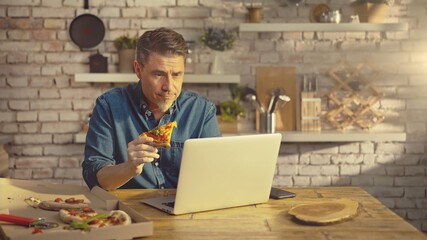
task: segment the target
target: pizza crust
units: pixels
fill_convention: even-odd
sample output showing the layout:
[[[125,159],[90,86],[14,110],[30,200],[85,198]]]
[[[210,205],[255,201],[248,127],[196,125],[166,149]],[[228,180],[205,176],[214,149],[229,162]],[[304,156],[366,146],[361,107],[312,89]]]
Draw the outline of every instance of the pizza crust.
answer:
[[[171,146],[171,144],[170,143],[162,142],[150,142],[152,143],[148,143],[146,144],[154,147],[157,148],[170,148]]]
[[[40,208],[46,210],[54,211],[58,211],[62,209],[73,210],[77,210],[89,207],[90,206],[86,203],[68,203],[64,202],[46,201],[41,201],[38,206]]]
[[[110,212],[110,218],[109,216],[110,221],[107,222],[107,225],[128,225],[132,223],[130,216],[125,212],[121,210],[114,210]]]

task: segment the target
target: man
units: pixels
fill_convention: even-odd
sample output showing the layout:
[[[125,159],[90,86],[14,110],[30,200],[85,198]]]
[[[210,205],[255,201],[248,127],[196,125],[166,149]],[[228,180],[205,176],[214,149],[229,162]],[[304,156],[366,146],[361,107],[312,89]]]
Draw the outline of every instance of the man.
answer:
[[[98,98],[90,120],[85,149],[85,158],[82,165],[84,179],[89,188],[97,185],[107,190],[113,190],[117,188],[176,188],[178,179],[183,146],[184,141],[190,138],[216,137],[220,135],[216,114],[216,109],[214,104],[196,93],[181,91],[184,77],[184,68],[185,58],[188,50],[186,42],[181,35],[172,30],[165,28],[161,28],[145,32],[138,40],[134,65],[134,71],[139,79],[139,83],[131,84],[124,88],[115,88],[103,94]],[[148,145],[154,139],[140,136],[141,133],[172,121],[177,121],[177,126],[172,133],[171,148],[167,149],[162,148],[158,149]]]

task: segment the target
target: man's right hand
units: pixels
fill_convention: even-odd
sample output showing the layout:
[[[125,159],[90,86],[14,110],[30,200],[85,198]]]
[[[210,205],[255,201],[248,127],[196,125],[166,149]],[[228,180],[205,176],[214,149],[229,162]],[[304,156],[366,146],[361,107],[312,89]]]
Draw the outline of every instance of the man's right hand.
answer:
[[[152,142],[153,142],[153,138],[149,137],[140,136],[132,141],[128,143],[127,152],[128,159],[127,164],[131,173],[135,176],[141,174],[144,163],[152,162],[155,158],[159,158],[158,149],[146,144]]]

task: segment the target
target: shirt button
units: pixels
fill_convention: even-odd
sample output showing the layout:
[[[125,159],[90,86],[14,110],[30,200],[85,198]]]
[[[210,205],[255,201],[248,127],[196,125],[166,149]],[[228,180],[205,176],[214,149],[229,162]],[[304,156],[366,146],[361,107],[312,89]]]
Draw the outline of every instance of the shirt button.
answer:
[[[155,162],[155,166],[159,166],[159,162]]]

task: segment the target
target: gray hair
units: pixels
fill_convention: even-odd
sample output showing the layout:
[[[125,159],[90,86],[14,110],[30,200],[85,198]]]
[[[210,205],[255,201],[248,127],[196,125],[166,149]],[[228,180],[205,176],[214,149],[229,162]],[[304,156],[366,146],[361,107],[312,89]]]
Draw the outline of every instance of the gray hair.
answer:
[[[188,52],[188,48],[187,44],[182,35],[168,28],[159,28],[154,30],[148,31],[139,37],[136,48],[136,59],[139,64],[144,65],[147,61],[151,53],[158,53],[162,55],[178,55],[183,56],[184,60],[186,57]]]

